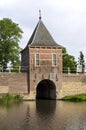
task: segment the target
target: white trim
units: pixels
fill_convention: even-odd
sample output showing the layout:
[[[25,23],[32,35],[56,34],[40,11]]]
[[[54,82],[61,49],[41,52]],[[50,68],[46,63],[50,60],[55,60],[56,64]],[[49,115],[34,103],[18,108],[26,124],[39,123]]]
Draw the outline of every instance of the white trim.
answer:
[[[52,53],[52,65],[54,67],[58,66],[57,65],[57,54],[55,53]],[[53,55],[55,54],[56,55],[56,59],[54,60],[56,60],[56,64],[53,64],[54,63],[53,60]]]
[[[40,53],[39,53],[35,53],[35,66],[38,67],[40,66]],[[39,65],[36,64],[37,58],[36,60],[36,55],[38,54],[39,56],[39,60],[38,58],[39,62]]]

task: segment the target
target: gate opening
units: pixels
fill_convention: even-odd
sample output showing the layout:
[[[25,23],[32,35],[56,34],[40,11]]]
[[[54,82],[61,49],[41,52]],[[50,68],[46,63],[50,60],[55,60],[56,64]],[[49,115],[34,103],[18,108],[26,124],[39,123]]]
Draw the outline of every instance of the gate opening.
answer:
[[[50,99],[48,100],[56,99],[56,87],[53,81],[47,79],[43,79],[45,80],[40,81],[37,86],[36,91],[36,99]]]

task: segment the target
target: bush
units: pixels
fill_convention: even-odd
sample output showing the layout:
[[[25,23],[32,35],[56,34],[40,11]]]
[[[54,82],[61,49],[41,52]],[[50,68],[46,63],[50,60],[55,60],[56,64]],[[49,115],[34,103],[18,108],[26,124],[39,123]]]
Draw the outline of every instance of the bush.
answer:
[[[0,103],[5,103],[6,104],[10,102],[21,101],[23,100],[23,97],[19,95],[14,96],[8,93],[7,94],[1,97],[0,99]]]
[[[18,94],[19,95],[14,96],[14,99],[17,100],[22,100],[24,98]]]
[[[64,97],[63,100],[66,101],[77,101],[75,102],[80,101],[86,101],[86,94],[76,94],[78,95],[73,95]]]

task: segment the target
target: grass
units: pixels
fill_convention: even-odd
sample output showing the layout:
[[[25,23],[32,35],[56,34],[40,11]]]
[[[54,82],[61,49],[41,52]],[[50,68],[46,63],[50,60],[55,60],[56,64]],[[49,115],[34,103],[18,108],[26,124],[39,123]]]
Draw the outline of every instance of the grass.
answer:
[[[1,103],[7,104],[8,103],[21,101],[23,100],[23,97],[19,95],[16,95],[14,96],[8,93],[7,94],[1,97],[0,98],[0,103],[3,104]]]
[[[86,94],[78,94],[76,95],[66,96],[62,99],[65,101],[73,101],[77,102],[82,101],[86,101]]]

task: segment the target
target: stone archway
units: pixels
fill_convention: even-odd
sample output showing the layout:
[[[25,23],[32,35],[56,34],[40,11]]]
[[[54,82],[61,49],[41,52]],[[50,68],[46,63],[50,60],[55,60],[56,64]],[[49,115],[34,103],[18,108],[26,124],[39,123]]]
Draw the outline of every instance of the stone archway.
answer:
[[[43,79],[45,80],[40,81],[37,86],[36,91],[36,99],[56,99],[56,87],[53,81],[47,79]]]

